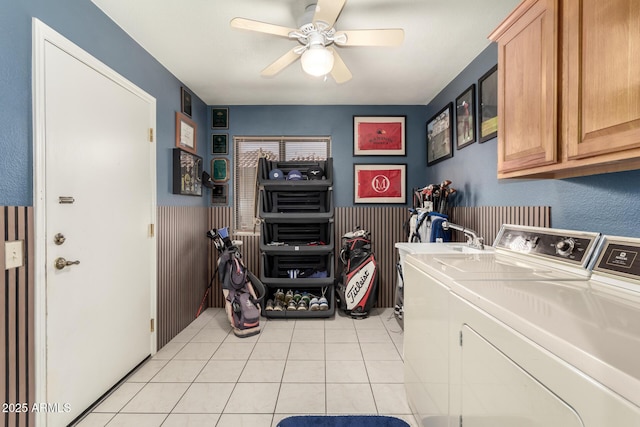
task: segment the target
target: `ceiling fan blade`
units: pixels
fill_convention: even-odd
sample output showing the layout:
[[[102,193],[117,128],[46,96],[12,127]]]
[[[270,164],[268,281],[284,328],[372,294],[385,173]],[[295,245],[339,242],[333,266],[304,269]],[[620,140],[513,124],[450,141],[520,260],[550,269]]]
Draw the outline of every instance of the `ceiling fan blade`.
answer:
[[[259,32],[281,36],[288,37],[291,32],[298,31],[295,29],[281,26],[262,22],[243,18],[236,17],[230,21],[231,27],[239,29]]]
[[[313,22],[315,25],[317,21],[321,21],[328,24],[328,28],[332,28],[345,4],[346,0],[318,0],[315,13],[313,17]]]
[[[335,43],[341,46],[397,46],[403,43],[404,37],[404,30],[400,29],[376,29],[374,30],[355,30],[339,31],[334,35]],[[346,36],[346,41],[344,41],[344,36]]]
[[[348,81],[352,78],[352,74],[335,49],[331,47],[327,47],[332,53],[334,57],[334,63],[333,67],[331,71],[331,75],[338,84],[340,84]]]
[[[264,77],[271,77],[275,75],[294,62],[301,56],[298,52],[298,47],[295,47],[286,53],[264,69],[262,70],[261,75]]]

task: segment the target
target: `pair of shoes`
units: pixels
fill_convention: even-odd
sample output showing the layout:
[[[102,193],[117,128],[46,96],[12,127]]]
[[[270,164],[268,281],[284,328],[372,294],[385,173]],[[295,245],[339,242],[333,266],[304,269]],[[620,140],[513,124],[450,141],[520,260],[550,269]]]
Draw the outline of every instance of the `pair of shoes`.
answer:
[[[273,311],[274,309],[274,304],[273,300],[269,299],[266,304],[265,309],[267,311]]]
[[[300,292],[296,290],[293,295],[293,300],[297,303],[299,302],[302,296]]]
[[[310,294],[307,292],[302,292],[301,295],[301,300],[305,302],[307,306],[309,304],[311,297],[310,299]]]

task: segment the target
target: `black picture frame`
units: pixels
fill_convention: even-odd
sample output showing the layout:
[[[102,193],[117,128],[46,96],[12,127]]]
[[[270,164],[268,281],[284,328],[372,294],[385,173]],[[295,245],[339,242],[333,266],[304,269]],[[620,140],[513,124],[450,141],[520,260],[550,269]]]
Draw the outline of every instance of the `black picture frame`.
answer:
[[[456,129],[456,148],[459,150],[464,147],[468,146],[476,141],[476,134],[475,95],[475,84],[473,84],[465,90],[456,98],[455,105]]]
[[[212,109],[212,129],[229,129],[229,109],[225,107],[216,107]]]
[[[228,134],[211,134],[211,155],[225,155],[229,154],[228,145]]]
[[[181,87],[181,112],[186,115],[190,117],[192,117],[192,97],[191,93],[187,91],[184,87]]]
[[[211,205],[228,205],[228,184],[215,184],[211,189]]]
[[[479,143],[483,143],[497,136],[498,120],[498,68],[496,64],[478,80],[479,107],[478,112],[479,136]]]
[[[173,148],[173,194],[195,196],[202,196],[202,182],[203,160],[201,157],[179,148]]]
[[[453,103],[449,102],[444,108],[439,111],[428,120],[426,125],[427,141],[427,166],[430,166],[449,158],[453,157],[452,140],[453,142],[453,128],[452,124],[453,108]]]

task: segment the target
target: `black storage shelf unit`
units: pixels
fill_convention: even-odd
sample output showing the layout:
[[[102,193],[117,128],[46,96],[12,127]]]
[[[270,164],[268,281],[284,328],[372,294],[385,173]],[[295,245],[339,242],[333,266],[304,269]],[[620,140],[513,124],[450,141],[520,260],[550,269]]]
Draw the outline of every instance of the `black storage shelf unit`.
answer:
[[[261,226],[260,249],[263,253],[273,254],[274,255],[283,253],[304,254],[327,254],[333,252],[334,248],[333,226],[333,222],[321,222],[299,223],[280,222],[270,223],[263,222]]]
[[[260,186],[267,190],[279,190],[300,189],[321,191],[326,190],[333,186],[333,175],[332,158],[322,161],[271,161],[260,157],[258,165],[258,181]],[[269,175],[272,169],[280,169],[285,176],[292,170],[298,170],[306,179],[308,171],[311,166],[318,166],[322,168],[324,172],[324,179],[318,180],[311,180],[307,179],[300,180],[270,179]]]
[[[293,161],[283,162],[260,159],[258,167],[258,178],[260,186],[259,201],[259,215],[262,220],[260,243],[261,258],[260,269],[260,278],[267,289],[267,298],[275,301],[274,294],[278,289],[305,292],[319,297],[324,295],[330,305],[327,310],[266,310],[266,300],[262,310],[262,315],[270,318],[319,318],[332,316],[335,312],[334,281],[334,255],[335,251],[333,218],[334,212],[332,187],[333,183],[332,158],[325,161]],[[301,180],[269,179],[269,173],[274,169],[280,169],[285,176],[292,170],[298,170],[306,179],[308,170],[316,166],[322,167],[325,177],[320,180]],[[307,277],[316,272],[326,272],[325,277]],[[291,270],[297,270],[297,277],[292,277]]]

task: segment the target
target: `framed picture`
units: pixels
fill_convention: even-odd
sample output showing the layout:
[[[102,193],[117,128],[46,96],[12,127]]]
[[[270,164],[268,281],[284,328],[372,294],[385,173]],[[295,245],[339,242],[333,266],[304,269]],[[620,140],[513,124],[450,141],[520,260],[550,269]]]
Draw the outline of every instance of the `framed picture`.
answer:
[[[214,183],[228,182],[229,178],[229,164],[228,159],[219,157],[211,159],[211,178]]]
[[[451,121],[453,105],[454,104],[450,103],[432,117],[427,123],[427,167],[453,156],[452,143],[452,125]]]
[[[406,164],[354,164],[354,203],[363,203],[406,204]]]
[[[484,75],[478,80],[479,102],[479,142],[482,143],[497,136],[498,119],[497,115],[498,99],[497,87],[498,83],[497,65],[493,67]]]
[[[354,156],[374,155],[395,156],[402,156],[406,155],[405,131],[406,116],[354,116]]]
[[[216,155],[225,154],[223,155],[229,154],[228,147],[228,134],[212,134],[212,149],[211,154]]]
[[[197,130],[197,124],[184,114],[176,111],[176,147],[177,147],[190,152],[196,155],[197,149],[197,140],[196,136]]]
[[[456,118],[456,146],[458,150],[469,145],[476,141],[475,122],[475,84],[472,84],[469,88],[464,91],[461,95],[457,97],[455,102],[456,110],[455,114]]]
[[[197,196],[202,196],[202,184],[201,180],[203,167],[203,161],[201,157],[186,151],[178,148],[173,148],[173,194]]]
[[[228,129],[229,125],[229,108],[212,108],[212,129]]]
[[[183,87],[181,87],[181,112],[186,115],[190,117],[192,117],[192,101],[191,94]]]
[[[213,186],[211,190],[211,204],[217,205],[228,204],[228,184],[218,184]]]

